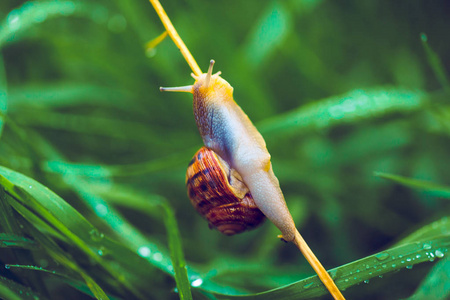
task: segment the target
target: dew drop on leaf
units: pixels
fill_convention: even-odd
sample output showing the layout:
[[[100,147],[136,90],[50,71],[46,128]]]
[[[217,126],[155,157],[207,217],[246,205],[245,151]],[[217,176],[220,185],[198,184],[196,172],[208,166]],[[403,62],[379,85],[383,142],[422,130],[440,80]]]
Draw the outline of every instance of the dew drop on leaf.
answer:
[[[203,280],[200,278],[199,278],[195,280],[190,284],[194,287],[198,287],[202,285],[203,284]]]
[[[306,289],[311,288],[309,287],[313,286],[314,283],[312,282],[309,283],[304,285],[303,288]]]
[[[163,257],[164,256],[160,253],[154,253],[152,257],[153,257],[154,260],[159,262],[162,261]]]
[[[151,250],[146,246],[142,246],[138,248],[138,254],[142,257],[149,257],[151,253]]]
[[[99,232],[97,229],[92,229],[89,233],[90,236],[93,241],[99,241],[104,238],[104,234]]]
[[[444,253],[442,251],[438,250],[436,250],[435,253],[436,257],[440,258],[444,257]]]
[[[431,245],[426,243],[423,245],[423,249],[427,250],[431,249]]]
[[[375,256],[377,259],[381,261],[387,259],[389,256],[390,255],[386,252],[382,252],[375,255]]]

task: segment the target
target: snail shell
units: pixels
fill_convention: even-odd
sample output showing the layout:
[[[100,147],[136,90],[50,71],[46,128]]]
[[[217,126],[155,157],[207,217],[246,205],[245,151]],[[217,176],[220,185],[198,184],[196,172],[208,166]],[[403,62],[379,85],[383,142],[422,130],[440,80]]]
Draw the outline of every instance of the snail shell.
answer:
[[[186,175],[186,184],[190,201],[194,207],[209,223],[210,228],[215,228],[226,235],[232,235],[255,228],[263,222],[265,217],[256,205],[247,187],[243,182],[241,177],[235,170],[230,168],[227,162],[220,157],[213,151],[205,147],[201,147],[197,152],[189,164]]]

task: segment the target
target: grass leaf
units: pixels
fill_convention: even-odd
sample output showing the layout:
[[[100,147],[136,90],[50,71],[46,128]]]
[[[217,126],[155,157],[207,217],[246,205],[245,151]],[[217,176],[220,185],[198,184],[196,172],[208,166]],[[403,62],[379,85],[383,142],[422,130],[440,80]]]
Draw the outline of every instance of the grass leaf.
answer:
[[[441,185],[431,182],[422,180],[414,179],[409,178],[397,175],[380,172],[375,172],[374,175],[386,179],[391,180],[397,183],[411,188],[423,190],[446,198],[450,198],[450,187],[445,186]]]
[[[448,92],[450,88],[450,87],[448,78],[445,69],[444,65],[441,60],[439,56],[436,53],[430,46],[428,43],[428,38],[426,34],[425,33],[421,33],[421,39],[423,47],[425,51],[428,62],[434,73],[436,77],[444,89],[445,88]]]
[[[415,91],[397,88],[376,88],[368,90],[355,90],[344,95],[330,98],[304,105],[292,111],[277,116],[260,123],[258,127],[262,133],[270,134],[275,133],[292,133],[301,131],[307,129],[318,129],[329,128],[339,124],[357,122],[366,119],[378,117],[395,112],[406,112],[418,109],[424,105],[426,101],[426,94],[419,91]]]
[[[410,297],[406,300],[428,300],[426,299],[441,300],[448,299],[450,295],[450,259],[448,255],[446,258],[440,261],[433,267],[429,273],[422,282],[413,296]]]
[[[38,246],[34,241],[24,237],[15,235],[13,234],[0,233],[0,248],[15,248],[30,249],[34,249],[38,248]]]
[[[169,247],[171,255],[172,264],[175,272],[175,278],[177,285],[178,291],[180,295],[180,299],[192,299],[190,287],[191,283],[189,281],[186,268],[186,264],[182,247],[180,234],[178,228],[177,222],[172,208],[165,202],[161,204],[165,213],[164,219],[166,227],[169,243]]]
[[[442,258],[450,247],[450,222],[444,221],[436,223],[437,225],[426,227],[434,234],[420,234],[424,238],[408,243],[399,245],[373,255],[369,256],[328,271],[339,288],[344,291],[352,286],[365,282],[368,283],[371,278],[383,276],[384,274],[403,269],[410,269],[416,264],[433,261],[437,258]],[[241,299],[307,299],[324,295],[328,292],[320,281],[317,276],[313,276],[288,285],[272,290],[256,294],[242,296],[222,295],[216,295],[220,298]]]
[[[8,42],[16,39],[22,33],[46,20],[57,17],[67,17],[73,15],[89,17],[90,18],[96,15],[94,12],[102,9],[102,6],[93,4],[89,4],[81,2],[63,1],[28,1],[20,7],[11,11],[2,23],[0,30],[0,49]]]
[[[45,300],[46,298],[33,292],[30,288],[17,283],[2,276],[0,276],[0,299],[15,300],[34,300],[38,299]]]

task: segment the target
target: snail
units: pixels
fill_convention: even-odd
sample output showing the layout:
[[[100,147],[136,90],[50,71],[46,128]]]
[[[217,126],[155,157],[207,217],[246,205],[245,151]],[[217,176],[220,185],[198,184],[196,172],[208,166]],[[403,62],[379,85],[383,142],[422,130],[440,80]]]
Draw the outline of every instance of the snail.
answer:
[[[170,88],[161,88],[161,91],[190,92],[194,95],[193,108],[196,123],[205,146],[213,151],[239,173],[250,192],[257,206],[269,220],[273,222],[281,231],[283,240],[294,241],[298,232],[286,204],[277,179],[273,172],[269,153],[263,138],[248,117],[236,103],[232,97],[233,89],[229,83],[219,76],[220,72],[213,75],[212,71],[214,62],[212,59],[207,73],[193,76],[196,81],[194,85]]]
[[[331,278],[302,237],[297,229],[287,206],[277,178],[272,170],[271,158],[263,138],[249,118],[236,103],[233,98],[233,89],[229,83],[220,76],[220,72],[212,75],[214,60],[210,61],[208,72],[203,74],[195,60],[176,31],[158,0],[150,0],[161,20],[168,34],[182,53],[193,72],[192,76],[195,80],[194,85],[170,88],[160,88],[161,91],[187,92],[193,94],[193,109],[196,124],[205,146],[200,149],[197,153],[187,171],[187,185],[191,201],[199,212],[205,216],[212,226],[224,233],[229,235],[241,232],[247,228],[247,224],[235,220],[241,218],[243,212],[253,212],[254,204],[282,233],[279,237],[288,242],[294,243],[306,258],[328,290],[335,299],[345,299]],[[227,223],[223,221],[222,214],[231,213],[224,219],[233,221]],[[228,201],[228,194],[233,200],[232,204],[221,204]],[[219,205],[215,205],[217,197],[223,198]]]
[[[186,185],[191,203],[198,212],[208,220],[210,228],[215,228],[226,235],[232,235],[240,233],[246,230],[250,230],[255,228],[265,220],[265,216],[259,209],[255,203],[247,187],[243,182],[241,176],[233,169],[219,156],[213,151],[205,147],[201,147],[195,154],[188,167],[186,174]]]

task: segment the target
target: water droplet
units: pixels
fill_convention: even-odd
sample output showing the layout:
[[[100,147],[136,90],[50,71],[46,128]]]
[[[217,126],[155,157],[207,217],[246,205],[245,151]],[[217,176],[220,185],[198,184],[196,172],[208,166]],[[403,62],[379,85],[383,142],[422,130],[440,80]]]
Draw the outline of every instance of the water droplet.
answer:
[[[375,255],[375,256],[378,260],[383,261],[381,260],[386,260],[389,256],[390,255],[386,252],[382,252]]]
[[[407,258],[406,260],[407,262],[411,262],[412,259],[411,258]]]
[[[413,265],[410,265],[406,266],[406,269],[412,269],[413,267]]]
[[[404,256],[401,255],[399,255],[398,258],[400,259]]]
[[[343,281],[348,282],[350,280],[347,278]]]
[[[152,257],[153,257],[154,260],[159,262],[162,261],[163,257],[164,256],[160,253],[154,253]]]
[[[312,285],[313,287],[314,282],[311,282],[303,286],[304,289],[307,289],[311,287]]]
[[[416,256],[417,259],[420,259],[421,257],[420,253],[419,255],[418,253]]]
[[[396,264],[392,264],[392,268],[395,268],[396,266]]]
[[[377,277],[382,278],[383,278],[383,275],[380,275]]]
[[[151,250],[146,246],[142,246],[138,248],[138,254],[142,257],[149,257],[151,253]]]
[[[444,253],[442,251],[438,250],[436,250],[435,253],[436,257],[440,258],[444,257]]]
[[[403,260],[402,259],[401,264],[404,264],[406,262]]]
[[[9,264],[5,264],[5,269],[10,269],[10,265]]]
[[[108,210],[107,206],[106,206],[103,204],[100,203],[95,206],[95,210],[98,215],[98,216],[103,217],[107,215],[108,214]]]
[[[8,14],[7,21],[7,22],[11,30],[17,30],[20,28],[21,24],[21,22],[18,11],[17,10],[13,10]]]
[[[31,185],[29,185],[29,189],[32,189],[34,187]]]
[[[423,245],[423,249],[427,250],[431,249],[431,245],[426,243]]]
[[[359,273],[360,271],[360,269],[358,269],[357,268],[356,273]]]
[[[104,238],[104,234],[99,232],[97,229],[92,229],[89,233],[90,236],[93,241],[99,241],[103,239]]]
[[[382,268],[386,268],[387,266],[388,265],[384,264],[383,263]]]
[[[191,286],[196,287],[198,287],[202,285],[203,284],[203,280],[200,278],[199,278],[195,280],[191,283]]]
[[[369,269],[371,267],[368,265],[366,265],[366,269]]]
[[[364,283],[367,284],[369,283],[369,280],[364,280]]]

